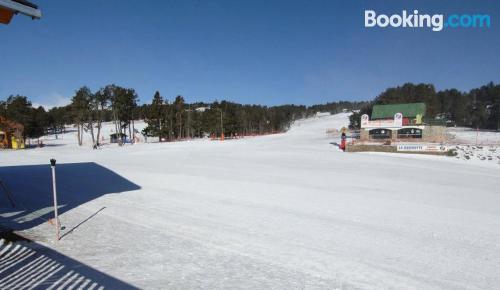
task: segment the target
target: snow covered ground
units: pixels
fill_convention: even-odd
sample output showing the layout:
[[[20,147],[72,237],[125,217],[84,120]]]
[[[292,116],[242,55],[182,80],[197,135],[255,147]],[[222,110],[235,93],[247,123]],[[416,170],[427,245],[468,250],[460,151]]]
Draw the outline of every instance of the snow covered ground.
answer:
[[[79,262],[63,256],[56,252],[48,248],[32,242],[22,241],[16,241],[12,242],[0,239],[0,289],[89,289],[102,290],[106,288],[98,282],[103,281],[104,285],[112,285],[117,289],[124,289],[131,288],[129,285],[83,265]]]
[[[500,146],[500,132],[491,131],[483,130],[477,130],[469,128],[459,127],[454,128],[448,128],[447,132],[450,137],[451,135],[452,142],[456,144],[467,144],[479,146],[498,145]]]
[[[458,127],[456,128],[448,128],[447,132],[451,138],[449,147],[455,149],[457,154],[456,159],[471,163],[484,164],[488,163],[489,165],[495,164],[500,166],[500,132],[481,130],[476,130],[469,128]]]
[[[348,123],[348,114],[324,115],[299,121],[285,134],[225,141],[200,140],[183,142],[128,145],[120,148],[114,144],[99,150],[76,146],[76,137],[69,133],[62,139],[45,141],[46,147],[22,151],[0,151],[0,175],[10,186],[15,196],[25,202],[27,210],[1,209],[3,219],[30,226],[21,232],[47,247],[121,281],[140,288],[267,288],[290,289],[301,288],[424,289],[494,289],[500,286],[500,165],[483,162],[467,162],[449,157],[393,154],[351,154],[340,152],[329,142],[339,142],[326,135],[327,129],[340,128]],[[53,226],[38,219],[47,217],[45,205],[50,204],[50,168],[36,165],[47,164],[51,157],[61,162],[59,184],[62,209],[63,239],[55,242]],[[41,207],[29,199],[43,200],[49,200]]]

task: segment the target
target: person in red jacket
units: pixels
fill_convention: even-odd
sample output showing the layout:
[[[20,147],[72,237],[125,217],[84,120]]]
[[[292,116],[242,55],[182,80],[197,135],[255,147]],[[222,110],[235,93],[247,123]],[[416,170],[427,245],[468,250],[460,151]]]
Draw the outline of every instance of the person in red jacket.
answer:
[[[345,132],[342,132],[341,139],[340,149],[344,151],[345,151],[346,145],[346,136]]]

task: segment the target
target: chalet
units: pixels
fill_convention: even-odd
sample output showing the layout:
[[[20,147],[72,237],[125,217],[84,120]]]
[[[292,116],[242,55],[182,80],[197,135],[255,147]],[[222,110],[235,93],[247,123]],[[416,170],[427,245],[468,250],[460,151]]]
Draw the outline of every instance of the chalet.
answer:
[[[20,149],[24,148],[24,140],[23,136],[24,132],[24,127],[23,125],[13,121],[11,121],[3,117],[0,117],[0,149]]]
[[[389,141],[394,141],[417,142],[421,141],[430,142],[443,142],[445,138],[444,126],[438,126],[425,123],[426,105],[423,103],[407,103],[404,104],[374,105],[371,118],[366,114],[361,116],[361,141],[371,141],[375,142],[380,141],[386,142]]]

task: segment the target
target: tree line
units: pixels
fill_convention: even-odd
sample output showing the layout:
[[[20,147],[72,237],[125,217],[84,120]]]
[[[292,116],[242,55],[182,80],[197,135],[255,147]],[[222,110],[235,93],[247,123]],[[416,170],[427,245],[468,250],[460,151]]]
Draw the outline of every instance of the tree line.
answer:
[[[454,89],[437,91],[432,84],[417,84],[407,83],[403,85],[386,89],[372,101],[351,102],[343,101],[310,106],[294,105],[269,106],[241,104],[228,101],[201,102],[187,103],[182,96],[177,96],[169,100],[158,92],[154,94],[151,103],[139,105],[139,98],[134,89],[118,86],[113,84],[105,86],[94,92],[86,86],[79,88],[75,93],[69,105],[52,108],[48,110],[41,106],[35,108],[26,96],[12,95],[0,101],[0,115],[25,126],[24,135],[25,139],[35,139],[47,134],[58,134],[63,133],[67,125],[72,125],[77,129],[78,143],[82,146],[84,132],[89,132],[94,146],[98,145],[101,138],[102,122],[112,122],[117,136],[117,141],[120,145],[125,141],[121,136],[135,136],[134,120],[145,120],[147,126],[141,133],[146,136],[158,138],[159,141],[171,141],[186,138],[199,138],[209,136],[220,137],[223,133],[226,137],[274,133],[286,131],[295,120],[312,116],[317,112],[338,113],[344,111],[355,111],[350,118],[350,128],[359,128],[360,116],[365,113],[370,115],[374,104],[384,104],[426,102],[426,122],[439,120],[460,126],[500,130],[500,86],[492,83],[464,92]]]
[[[435,87],[431,84],[420,83],[420,84],[407,83],[401,86],[393,87],[387,89],[379,95],[372,101],[363,106],[359,112],[350,116],[350,128],[359,128],[360,124],[360,116],[364,114],[371,115],[373,105],[380,104],[390,104],[424,102],[426,105],[426,122],[430,123],[438,121],[449,125],[453,125],[485,129],[500,130],[500,86],[491,82],[478,88],[474,88],[467,92],[462,92],[456,89],[449,89],[436,91]]]
[[[295,120],[311,116],[318,111],[336,113],[346,110],[353,110],[361,108],[366,102],[334,102],[321,105],[308,106],[300,105],[289,105],[269,106],[241,104],[224,100],[207,103],[201,102],[187,103],[181,95],[169,100],[158,92],[154,94],[151,103],[139,105],[139,98],[134,89],[110,84],[94,92],[86,86],[77,89],[69,105],[52,108],[48,110],[41,106],[35,108],[26,96],[12,95],[5,100],[0,102],[0,115],[24,125],[25,129],[24,134],[25,139],[35,139],[47,134],[57,135],[64,132],[67,125],[72,125],[77,129],[78,144],[83,145],[83,132],[89,132],[92,139],[93,146],[98,146],[101,139],[102,122],[112,122],[117,136],[117,142],[121,145],[125,140],[124,136],[129,136],[129,140],[133,142],[135,120],[143,120],[148,124],[140,133],[146,136],[156,138],[160,141],[170,141],[188,138],[200,138],[210,136],[218,137],[222,135],[229,137],[275,133],[286,131]]]
[[[128,128],[129,136],[133,129],[134,114],[137,107],[138,96],[133,89],[125,88],[114,85],[108,85],[97,91],[93,92],[85,86],[77,90],[72,98],[71,102],[68,106],[55,107],[46,111],[43,105],[35,108],[26,96],[14,95],[9,96],[6,100],[0,102],[0,115],[12,121],[18,122],[24,126],[24,130],[23,134],[25,139],[35,139],[47,134],[53,134],[57,135],[65,131],[66,125],[73,124],[77,130],[78,144],[82,146],[84,131],[90,132],[93,146],[97,146],[100,141],[102,122],[113,121],[117,134],[124,134]]]

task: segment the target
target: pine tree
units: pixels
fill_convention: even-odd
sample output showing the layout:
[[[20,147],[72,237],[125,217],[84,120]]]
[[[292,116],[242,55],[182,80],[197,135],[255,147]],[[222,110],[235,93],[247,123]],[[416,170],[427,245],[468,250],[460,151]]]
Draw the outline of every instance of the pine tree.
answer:
[[[162,97],[157,90],[154,96],[150,107],[148,112],[146,121],[148,125],[144,130],[144,133],[149,136],[159,136],[159,142],[161,142],[166,131],[166,121],[165,106],[164,101]]]
[[[183,97],[179,95],[180,96],[177,96],[174,102],[175,118],[176,136],[179,139],[183,137],[183,124],[184,104],[185,102]]]
[[[71,108],[72,106],[73,119],[77,127],[77,131],[78,143],[81,146],[83,143],[83,137],[84,125],[88,120],[90,113],[90,101],[92,93],[89,88],[84,86],[76,91],[75,95],[72,99]]]

